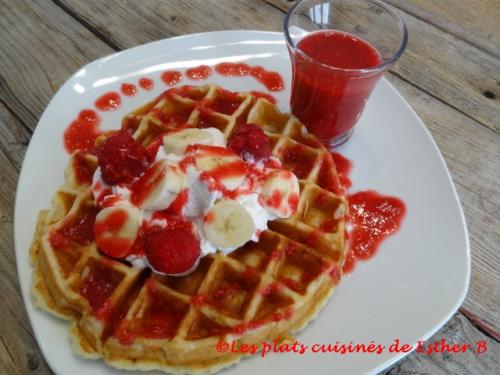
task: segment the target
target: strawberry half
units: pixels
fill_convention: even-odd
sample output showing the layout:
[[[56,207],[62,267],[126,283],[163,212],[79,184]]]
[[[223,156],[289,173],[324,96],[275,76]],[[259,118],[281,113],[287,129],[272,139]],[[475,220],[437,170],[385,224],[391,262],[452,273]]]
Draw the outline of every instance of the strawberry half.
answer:
[[[191,230],[187,228],[167,228],[169,227],[153,231],[147,235],[145,243],[145,254],[149,263],[155,271],[171,275],[182,274],[193,268],[200,256],[201,252],[199,240]]]

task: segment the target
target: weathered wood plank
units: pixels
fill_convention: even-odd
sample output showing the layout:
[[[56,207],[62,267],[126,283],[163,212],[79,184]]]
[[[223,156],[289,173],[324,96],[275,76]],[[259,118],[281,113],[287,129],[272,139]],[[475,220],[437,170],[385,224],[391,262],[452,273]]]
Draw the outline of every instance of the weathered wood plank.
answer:
[[[71,17],[59,7],[49,0],[33,1],[1,0],[0,5],[0,47],[2,54],[0,61],[0,98],[21,120],[24,124],[34,129],[43,110],[54,93],[71,74],[90,61],[115,51]]]
[[[499,118],[500,108],[500,60],[465,41],[455,36],[417,18],[403,11],[395,9],[404,19],[409,31],[409,40],[407,49],[401,59],[391,70],[396,75],[434,96],[500,134],[500,122]],[[285,11],[293,5],[296,1],[276,0],[264,0]],[[443,6],[450,6],[448,2],[443,2]],[[500,24],[499,18],[496,23]]]
[[[39,117],[53,94],[69,75],[91,60],[113,52],[111,48],[50,1],[29,2],[13,1],[1,1],[0,6],[0,49],[5,53],[0,60],[0,97],[5,103],[0,103],[0,197],[0,288],[2,292],[3,302],[0,306],[0,363],[1,373],[10,374],[50,374],[51,372],[43,358],[31,330],[20,295],[16,269],[12,233],[14,202],[18,174],[30,134],[26,127],[34,129]],[[7,110],[6,106],[15,111],[15,116]]]
[[[18,174],[30,134],[0,102],[0,177],[0,228],[0,288],[2,295],[2,302],[0,306],[0,373],[17,375],[32,374],[48,374],[50,371],[38,347],[31,330],[19,290],[12,234],[14,203]]]
[[[427,22],[451,33],[457,36],[499,58],[500,58],[500,34],[497,30],[500,23],[500,4],[498,1],[484,0],[476,0],[454,1],[452,3],[444,1],[426,0],[415,0],[411,1],[399,0],[384,0],[399,8],[403,9],[408,13],[420,18]]]
[[[277,31],[282,30],[282,13],[276,9],[263,3],[259,0],[196,0],[192,1],[174,0],[167,1],[157,0],[149,0],[145,2],[129,0],[124,1],[120,0],[105,1],[83,2],[76,0],[55,0],[58,4],[85,24],[96,30],[106,40],[123,49],[160,39],[184,34],[210,31],[236,29],[253,29]],[[123,25],[127,25],[125,33]]]
[[[404,375],[408,374],[417,375],[426,375],[430,374],[437,375],[457,374],[464,375],[491,375],[497,373],[500,366],[500,344],[482,334],[462,315],[457,313],[443,328],[426,342],[428,345],[439,341],[444,338],[448,344],[470,344],[475,347],[478,341],[486,341],[487,351],[481,354],[476,354],[475,350],[470,350],[463,353],[439,353],[430,355],[414,352],[388,370],[383,372],[384,375]]]

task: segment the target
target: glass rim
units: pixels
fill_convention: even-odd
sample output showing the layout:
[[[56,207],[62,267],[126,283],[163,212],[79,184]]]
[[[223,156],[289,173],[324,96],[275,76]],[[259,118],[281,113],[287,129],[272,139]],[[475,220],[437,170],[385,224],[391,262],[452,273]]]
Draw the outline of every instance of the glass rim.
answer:
[[[284,20],[284,28],[285,40],[290,47],[296,52],[307,59],[327,69],[338,71],[356,73],[366,74],[374,72],[382,71],[391,66],[399,59],[406,48],[408,40],[408,33],[406,24],[402,18],[402,17],[397,14],[388,6],[378,0],[362,0],[367,3],[371,3],[381,8],[392,16],[397,22],[403,34],[402,42],[398,49],[390,58],[375,66],[368,68],[341,68],[326,64],[319,61],[301,50],[293,41],[288,30],[288,24],[292,14],[300,4],[308,0],[299,0],[287,13]]]

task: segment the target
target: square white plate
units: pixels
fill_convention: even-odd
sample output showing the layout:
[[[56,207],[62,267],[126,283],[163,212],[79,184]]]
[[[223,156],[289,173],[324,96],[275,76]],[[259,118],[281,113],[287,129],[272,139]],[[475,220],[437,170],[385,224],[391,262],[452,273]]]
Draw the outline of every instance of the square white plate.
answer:
[[[398,337],[402,343],[413,344],[430,336],[449,319],[462,302],[467,290],[470,271],[469,241],[463,214],[455,189],[443,159],[426,127],[406,102],[386,80],[382,79],[373,93],[352,138],[338,150],[354,162],[352,191],[374,189],[384,194],[400,197],[407,203],[407,215],[399,232],[385,241],[373,259],[358,263],[353,273],[345,277],[318,318],[296,337],[306,345],[352,342],[368,344],[372,341],[389,346]],[[49,208],[51,197],[63,180],[63,172],[69,156],[63,148],[62,133],[82,108],[91,108],[95,99],[109,90],[119,91],[122,82],[135,82],[144,75],[156,81],[152,91],[140,90],[136,97],[125,97],[118,111],[101,113],[103,129],[118,128],[123,115],[153,98],[166,88],[159,77],[166,68],[182,70],[202,64],[213,65],[223,61],[244,62],[280,72],[286,81],[285,90],[274,94],[282,110],[289,111],[290,63],[282,34],[252,31],[225,31],[190,35],[159,41],[120,52],[88,64],[69,79],[51,100],[40,120],[27,151],[18,185],[15,215],[15,244],[18,270],[22,292],[37,340],[50,367],[58,374],[87,375],[115,374],[120,373],[99,361],[83,360],[72,353],[67,324],[33,307],[30,297],[32,274],[28,253],[39,210]],[[386,351],[382,354],[276,354],[244,360],[238,365],[225,370],[224,374],[270,374],[278,371],[289,375],[305,373],[312,370],[315,374],[351,374],[376,373],[404,356]],[[263,86],[250,77],[229,78],[214,74],[207,80],[235,91],[266,90]],[[194,83],[186,79],[179,84]]]

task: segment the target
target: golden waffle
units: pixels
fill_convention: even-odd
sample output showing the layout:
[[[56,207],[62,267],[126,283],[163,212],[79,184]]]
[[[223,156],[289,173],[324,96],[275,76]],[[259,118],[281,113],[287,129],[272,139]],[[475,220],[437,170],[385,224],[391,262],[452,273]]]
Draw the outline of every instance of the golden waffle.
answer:
[[[66,180],[53,197],[51,209],[40,213],[31,251],[34,267],[33,297],[40,307],[72,322],[71,333],[75,349],[80,355],[90,358],[102,358],[112,366],[129,369],[159,369],[173,373],[214,372],[240,360],[241,353],[219,353],[215,347],[220,340],[259,345],[265,340],[286,340],[314,318],[340,280],[341,267],[345,259],[344,227],[347,205],[339,184],[331,155],[311,136],[307,134],[303,125],[293,116],[279,112],[274,104],[245,93],[231,93],[212,85],[199,87],[187,86],[170,90],[124,118],[122,126],[133,132],[133,138],[147,147],[161,134],[175,127],[217,127],[228,137],[239,124],[247,122],[261,126],[270,138],[274,155],[300,179],[301,192],[297,212],[290,218],[269,222],[269,230],[262,233],[258,243],[250,242],[228,255],[217,254],[204,257],[195,272],[183,277],[168,277],[137,269],[125,262],[114,260],[99,252],[95,243],[75,240],[52,247],[51,236],[85,226],[85,215],[95,208],[90,184],[77,175],[83,170],[90,174],[97,166],[97,160],[92,154],[74,153],[65,173]]]

